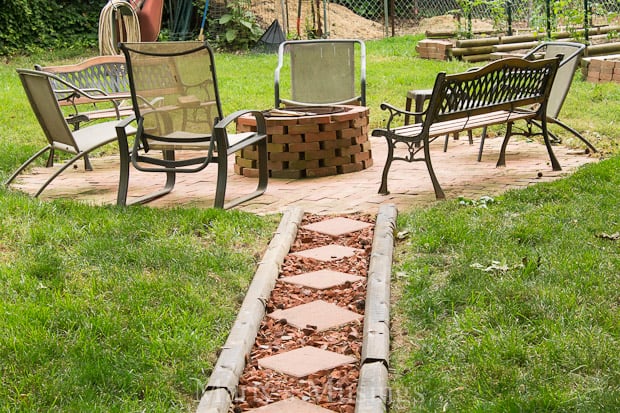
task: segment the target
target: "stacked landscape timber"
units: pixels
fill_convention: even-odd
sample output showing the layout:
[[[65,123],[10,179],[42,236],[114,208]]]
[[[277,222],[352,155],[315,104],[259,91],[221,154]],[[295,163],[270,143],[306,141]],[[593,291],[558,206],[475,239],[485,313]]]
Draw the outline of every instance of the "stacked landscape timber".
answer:
[[[446,31],[436,32],[426,31],[427,39],[423,40],[417,48],[420,57],[439,60],[454,59],[470,62],[486,61],[509,56],[517,56],[534,47],[547,36],[543,33],[524,34],[509,36],[484,37],[473,39],[448,40]],[[620,42],[593,44],[586,48],[585,56],[599,56],[620,53]],[[610,34],[620,31],[620,26],[603,26],[590,28],[588,32],[588,38],[593,43],[605,42]],[[572,41],[571,38],[585,37],[585,31],[582,29],[571,32],[560,32],[552,33],[552,39],[559,41]],[[456,32],[453,32],[451,37],[456,37]]]

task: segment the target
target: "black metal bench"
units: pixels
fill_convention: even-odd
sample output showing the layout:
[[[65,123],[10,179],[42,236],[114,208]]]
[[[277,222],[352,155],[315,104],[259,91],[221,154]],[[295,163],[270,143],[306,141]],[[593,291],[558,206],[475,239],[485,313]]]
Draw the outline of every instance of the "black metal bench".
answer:
[[[381,184],[378,193],[388,194],[387,184],[388,174],[392,161],[401,160],[409,162],[425,161],[437,199],[446,198],[434,172],[430,157],[429,144],[437,138],[449,134],[500,124],[507,124],[506,134],[503,141],[497,166],[505,166],[505,150],[512,131],[512,124],[519,120],[536,120],[541,124],[542,134],[550,159],[553,170],[561,170],[561,166],[554,155],[549,138],[545,113],[548,98],[561,57],[530,61],[519,58],[509,58],[498,60],[478,69],[462,73],[449,75],[443,72],[438,74],[427,109],[421,112],[411,112],[397,108],[387,103],[381,103],[381,109],[389,111],[389,117],[385,128],[374,129],[371,135],[385,137],[388,147],[388,153],[382,176]],[[394,126],[399,115],[416,116],[423,121],[412,125]],[[407,149],[406,156],[395,156],[394,151],[397,145],[404,145]],[[421,150],[424,157],[415,157]]]
[[[51,78],[52,87],[60,106],[70,106],[74,109],[65,117],[68,123],[79,129],[80,123],[102,119],[116,119],[133,114],[130,104],[124,104],[125,100],[129,101],[130,97],[125,60],[124,56],[113,55],[115,56],[97,56],[74,65],[51,66],[43,67],[35,64],[35,70],[43,71],[54,74],[58,79]],[[87,96],[108,97],[106,106],[102,106],[101,100],[94,101]],[[79,91],[86,92],[82,95]]]

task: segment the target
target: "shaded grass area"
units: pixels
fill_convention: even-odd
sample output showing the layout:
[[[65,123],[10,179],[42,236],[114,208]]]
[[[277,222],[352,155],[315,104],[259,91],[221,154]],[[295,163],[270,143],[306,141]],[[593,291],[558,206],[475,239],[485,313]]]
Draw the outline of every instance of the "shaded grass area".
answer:
[[[583,167],[572,176],[557,182],[541,184],[493,199],[450,201],[430,209],[413,212],[399,216],[399,226],[404,238],[399,245],[395,269],[400,299],[397,305],[397,319],[404,319],[403,345],[396,346],[395,411],[551,411],[608,412],[620,409],[620,293],[617,287],[620,281],[620,190],[620,157]]]

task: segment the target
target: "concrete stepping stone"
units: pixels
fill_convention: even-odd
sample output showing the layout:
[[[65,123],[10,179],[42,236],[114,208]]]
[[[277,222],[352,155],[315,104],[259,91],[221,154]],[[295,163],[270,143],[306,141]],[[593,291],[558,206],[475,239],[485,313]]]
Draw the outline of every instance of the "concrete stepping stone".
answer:
[[[331,261],[352,256],[358,251],[363,251],[360,249],[352,248],[344,246],[333,244],[329,245],[310,249],[293,253],[295,255],[315,259],[321,261]]]
[[[254,409],[249,410],[250,412],[261,413],[331,413],[332,411],[321,407],[311,403],[306,402],[296,398],[291,398]]]
[[[258,365],[263,368],[268,368],[294,377],[301,378],[320,371],[335,368],[347,364],[353,363],[357,361],[354,357],[344,355],[310,346],[306,346],[297,349],[258,360]]]
[[[327,289],[344,284],[347,282],[356,282],[366,279],[363,277],[327,269],[322,269],[324,270],[315,271],[287,277],[279,278],[283,282],[311,288],[318,290],[322,290]]]
[[[317,300],[312,302],[300,305],[289,309],[272,311],[268,316],[278,320],[285,319],[287,323],[301,329],[310,325],[316,327],[317,331],[322,331],[354,321],[363,319],[363,315],[350,311],[335,304],[329,303],[322,300]]]
[[[372,226],[372,224],[343,217],[338,217],[336,218],[330,219],[303,226],[302,228],[328,235],[334,236],[338,236],[358,231]]]

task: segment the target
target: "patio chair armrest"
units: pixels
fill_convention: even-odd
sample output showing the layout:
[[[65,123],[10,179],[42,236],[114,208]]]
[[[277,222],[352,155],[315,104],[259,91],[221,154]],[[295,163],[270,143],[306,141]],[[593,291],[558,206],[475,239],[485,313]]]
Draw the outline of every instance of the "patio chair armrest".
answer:
[[[216,125],[214,126],[214,130],[225,129],[227,126],[240,117],[246,114],[252,114],[256,119],[257,129],[257,133],[266,134],[266,125],[264,117],[262,111],[256,110],[238,110],[218,121]]]
[[[136,120],[136,116],[135,115],[131,115],[121,120],[116,124],[115,129],[116,129],[117,137],[119,141],[123,140],[127,141],[127,133],[128,135],[127,129],[132,122],[133,124]]]
[[[264,116],[262,112],[258,110],[238,110],[218,121],[214,128],[214,135],[218,148],[224,147],[229,148],[230,146],[227,135],[226,127],[243,115],[250,114],[254,116],[256,120],[257,131],[254,136],[259,140],[266,137],[266,124]],[[257,139],[247,139],[248,144],[254,143]]]

